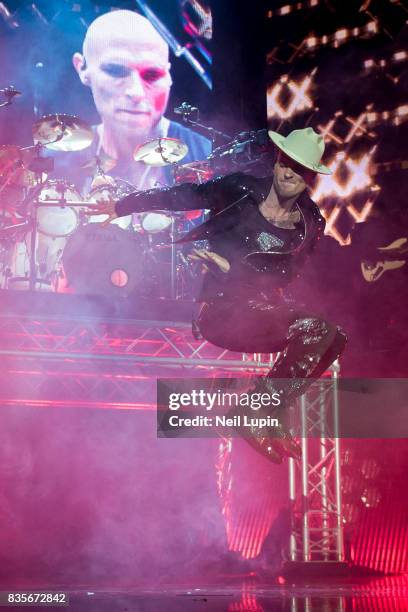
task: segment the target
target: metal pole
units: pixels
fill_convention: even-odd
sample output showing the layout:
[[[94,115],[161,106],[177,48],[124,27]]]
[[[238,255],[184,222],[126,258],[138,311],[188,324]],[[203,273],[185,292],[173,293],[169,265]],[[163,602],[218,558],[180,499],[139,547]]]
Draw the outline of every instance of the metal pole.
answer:
[[[32,227],[30,237],[30,256],[29,289],[30,291],[34,291],[36,289],[37,277],[36,253],[37,231],[37,211],[38,199],[33,203],[32,210]]]
[[[176,299],[177,297],[177,247],[175,243],[176,233],[175,229],[176,225],[175,216],[172,216],[171,225],[171,259],[170,282],[170,299]]]
[[[328,452],[327,445],[328,445],[326,421],[326,408],[324,382],[320,382],[319,399],[320,439],[319,440],[320,458],[322,466],[319,477],[320,481],[321,494],[322,526],[323,531],[322,536],[324,553],[323,554],[324,560],[329,560],[328,551],[330,547],[330,538],[328,529],[329,525],[328,518],[328,510],[329,510],[327,490],[327,468],[324,462]]]
[[[344,562],[344,548],[343,529],[342,506],[341,483],[340,447],[339,430],[339,411],[338,388],[338,377],[340,368],[338,360],[336,360],[333,365],[333,432],[335,455],[335,488],[337,515],[336,546],[336,551],[337,561]]]
[[[297,557],[296,526],[294,512],[295,514],[296,492],[296,469],[295,462],[293,458],[289,458],[288,467],[289,465],[289,497],[291,512],[291,528],[289,548],[289,553],[290,561],[296,561]]]
[[[303,519],[302,530],[303,552],[303,561],[310,561],[310,542],[309,519],[308,479],[308,439],[307,435],[308,431],[307,424],[307,411],[305,394],[300,398],[301,408],[302,454],[302,507]]]

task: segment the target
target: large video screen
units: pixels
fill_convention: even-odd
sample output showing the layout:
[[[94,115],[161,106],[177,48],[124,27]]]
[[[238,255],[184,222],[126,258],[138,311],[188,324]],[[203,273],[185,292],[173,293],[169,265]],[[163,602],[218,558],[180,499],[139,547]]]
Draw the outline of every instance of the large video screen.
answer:
[[[212,145],[208,132],[195,126],[210,103],[212,93],[211,70],[212,19],[209,4],[200,0],[173,0],[165,4],[156,1],[118,2],[116,7],[72,2],[0,3],[0,40],[3,63],[0,118],[1,133],[0,164],[1,239],[0,284],[2,289],[38,289],[46,291],[98,293],[127,296],[135,292],[158,297],[176,297],[183,282],[174,276],[175,256],[167,246],[173,238],[196,222],[195,216],[175,219],[167,213],[132,215],[103,228],[104,216],[85,216],[85,208],[103,199],[117,199],[130,192],[164,187],[188,180],[201,180],[205,167],[193,165],[209,157]]]

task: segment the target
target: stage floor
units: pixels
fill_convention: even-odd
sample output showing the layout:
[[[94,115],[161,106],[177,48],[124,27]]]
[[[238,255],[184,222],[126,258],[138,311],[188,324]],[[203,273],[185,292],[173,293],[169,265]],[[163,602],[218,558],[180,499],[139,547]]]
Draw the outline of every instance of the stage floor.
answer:
[[[146,587],[137,590],[129,588],[101,589],[94,589],[90,586],[74,590],[61,586],[69,595],[69,610],[77,612],[162,612],[198,612],[202,611],[227,612],[283,612],[320,611],[331,612],[362,611],[373,612],[404,611],[408,609],[408,576],[389,577],[310,579],[304,579],[297,582],[285,581],[282,577],[266,579],[261,579],[253,577],[229,579],[218,578],[217,583],[203,584],[196,582],[181,585]],[[15,610],[27,609],[22,607],[14,607]],[[53,586],[51,591],[56,592],[57,588]]]

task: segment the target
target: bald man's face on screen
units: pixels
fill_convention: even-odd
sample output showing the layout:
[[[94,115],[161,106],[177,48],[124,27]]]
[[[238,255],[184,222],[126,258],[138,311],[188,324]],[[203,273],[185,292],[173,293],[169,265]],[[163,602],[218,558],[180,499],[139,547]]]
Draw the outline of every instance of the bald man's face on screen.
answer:
[[[171,84],[171,78],[169,72],[168,47],[147,19],[130,11],[114,11],[98,18],[89,27],[84,43],[84,54],[76,53],[73,58],[73,62],[83,84],[91,88],[96,108],[104,124],[112,129],[123,130],[131,130],[135,135],[146,136],[153,130],[166,110]]]

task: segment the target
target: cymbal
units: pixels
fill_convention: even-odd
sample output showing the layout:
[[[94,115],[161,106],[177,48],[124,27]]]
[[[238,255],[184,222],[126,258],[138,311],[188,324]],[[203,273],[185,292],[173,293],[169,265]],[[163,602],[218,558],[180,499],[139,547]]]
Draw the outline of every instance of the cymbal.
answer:
[[[141,161],[147,165],[156,167],[165,166],[178,162],[183,159],[188,152],[188,146],[180,140],[172,138],[157,138],[141,145],[135,150],[133,156],[136,161]]]
[[[43,117],[33,125],[32,130],[34,142],[42,145],[51,150],[58,151],[78,151],[84,149],[90,145],[94,138],[94,134],[89,124],[75,116],[57,113]]]

